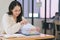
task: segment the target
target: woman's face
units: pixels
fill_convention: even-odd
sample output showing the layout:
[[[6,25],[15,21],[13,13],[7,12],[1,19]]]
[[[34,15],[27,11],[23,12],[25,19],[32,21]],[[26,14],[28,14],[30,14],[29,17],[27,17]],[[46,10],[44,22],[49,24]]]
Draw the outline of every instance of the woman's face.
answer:
[[[13,16],[17,17],[21,12],[21,7],[17,5],[16,5],[12,11],[13,15]]]

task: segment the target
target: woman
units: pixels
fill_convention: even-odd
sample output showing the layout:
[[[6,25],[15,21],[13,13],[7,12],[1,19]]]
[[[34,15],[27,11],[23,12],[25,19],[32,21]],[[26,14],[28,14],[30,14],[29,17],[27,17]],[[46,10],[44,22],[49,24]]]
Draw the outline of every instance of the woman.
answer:
[[[22,7],[20,3],[17,1],[12,1],[10,5],[9,6],[9,12],[5,14],[4,15],[2,21],[3,26],[6,33],[8,34],[12,34],[19,33],[18,31],[24,26],[22,25],[26,25],[28,23],[26,19],[23,17],[22,18],[23,12]],[[36,30],[35,28],[34,30]]]

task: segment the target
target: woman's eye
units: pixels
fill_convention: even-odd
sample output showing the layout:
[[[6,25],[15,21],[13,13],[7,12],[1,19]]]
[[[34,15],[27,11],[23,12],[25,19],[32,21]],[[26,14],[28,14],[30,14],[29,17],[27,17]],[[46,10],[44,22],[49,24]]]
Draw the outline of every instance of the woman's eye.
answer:
[[[18,10],[15,10],[16,13]]]
[[[15,12],[19,12],[21,10],[15,10]]]

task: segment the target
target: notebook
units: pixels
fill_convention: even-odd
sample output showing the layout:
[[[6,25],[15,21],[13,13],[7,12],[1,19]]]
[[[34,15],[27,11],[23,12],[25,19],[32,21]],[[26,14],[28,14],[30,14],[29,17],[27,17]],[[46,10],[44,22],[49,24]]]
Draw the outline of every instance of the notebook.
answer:
[[[18,34],[6,34],[2,37],[9,38],[20,37],[22,37],[26,35]]]
[[[35,30],[31,31],[31,29],[37,28],[33,26],[33,25],[29,23],[25,25],[21,28],[21,33],[25,35],[36,35],[41,34]]]

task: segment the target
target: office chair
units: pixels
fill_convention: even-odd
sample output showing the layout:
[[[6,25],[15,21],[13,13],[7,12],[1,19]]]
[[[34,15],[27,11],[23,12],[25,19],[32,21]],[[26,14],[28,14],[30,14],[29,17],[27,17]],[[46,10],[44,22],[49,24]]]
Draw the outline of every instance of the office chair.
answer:
[[[56,26],[59,25],[60,25],[60,21],[56,20],[54,21],[55,25],[55,40],[57,40],[58,36],[59,36],[60,30],[59,31],[57,27],[60,27],[60,26]]]

